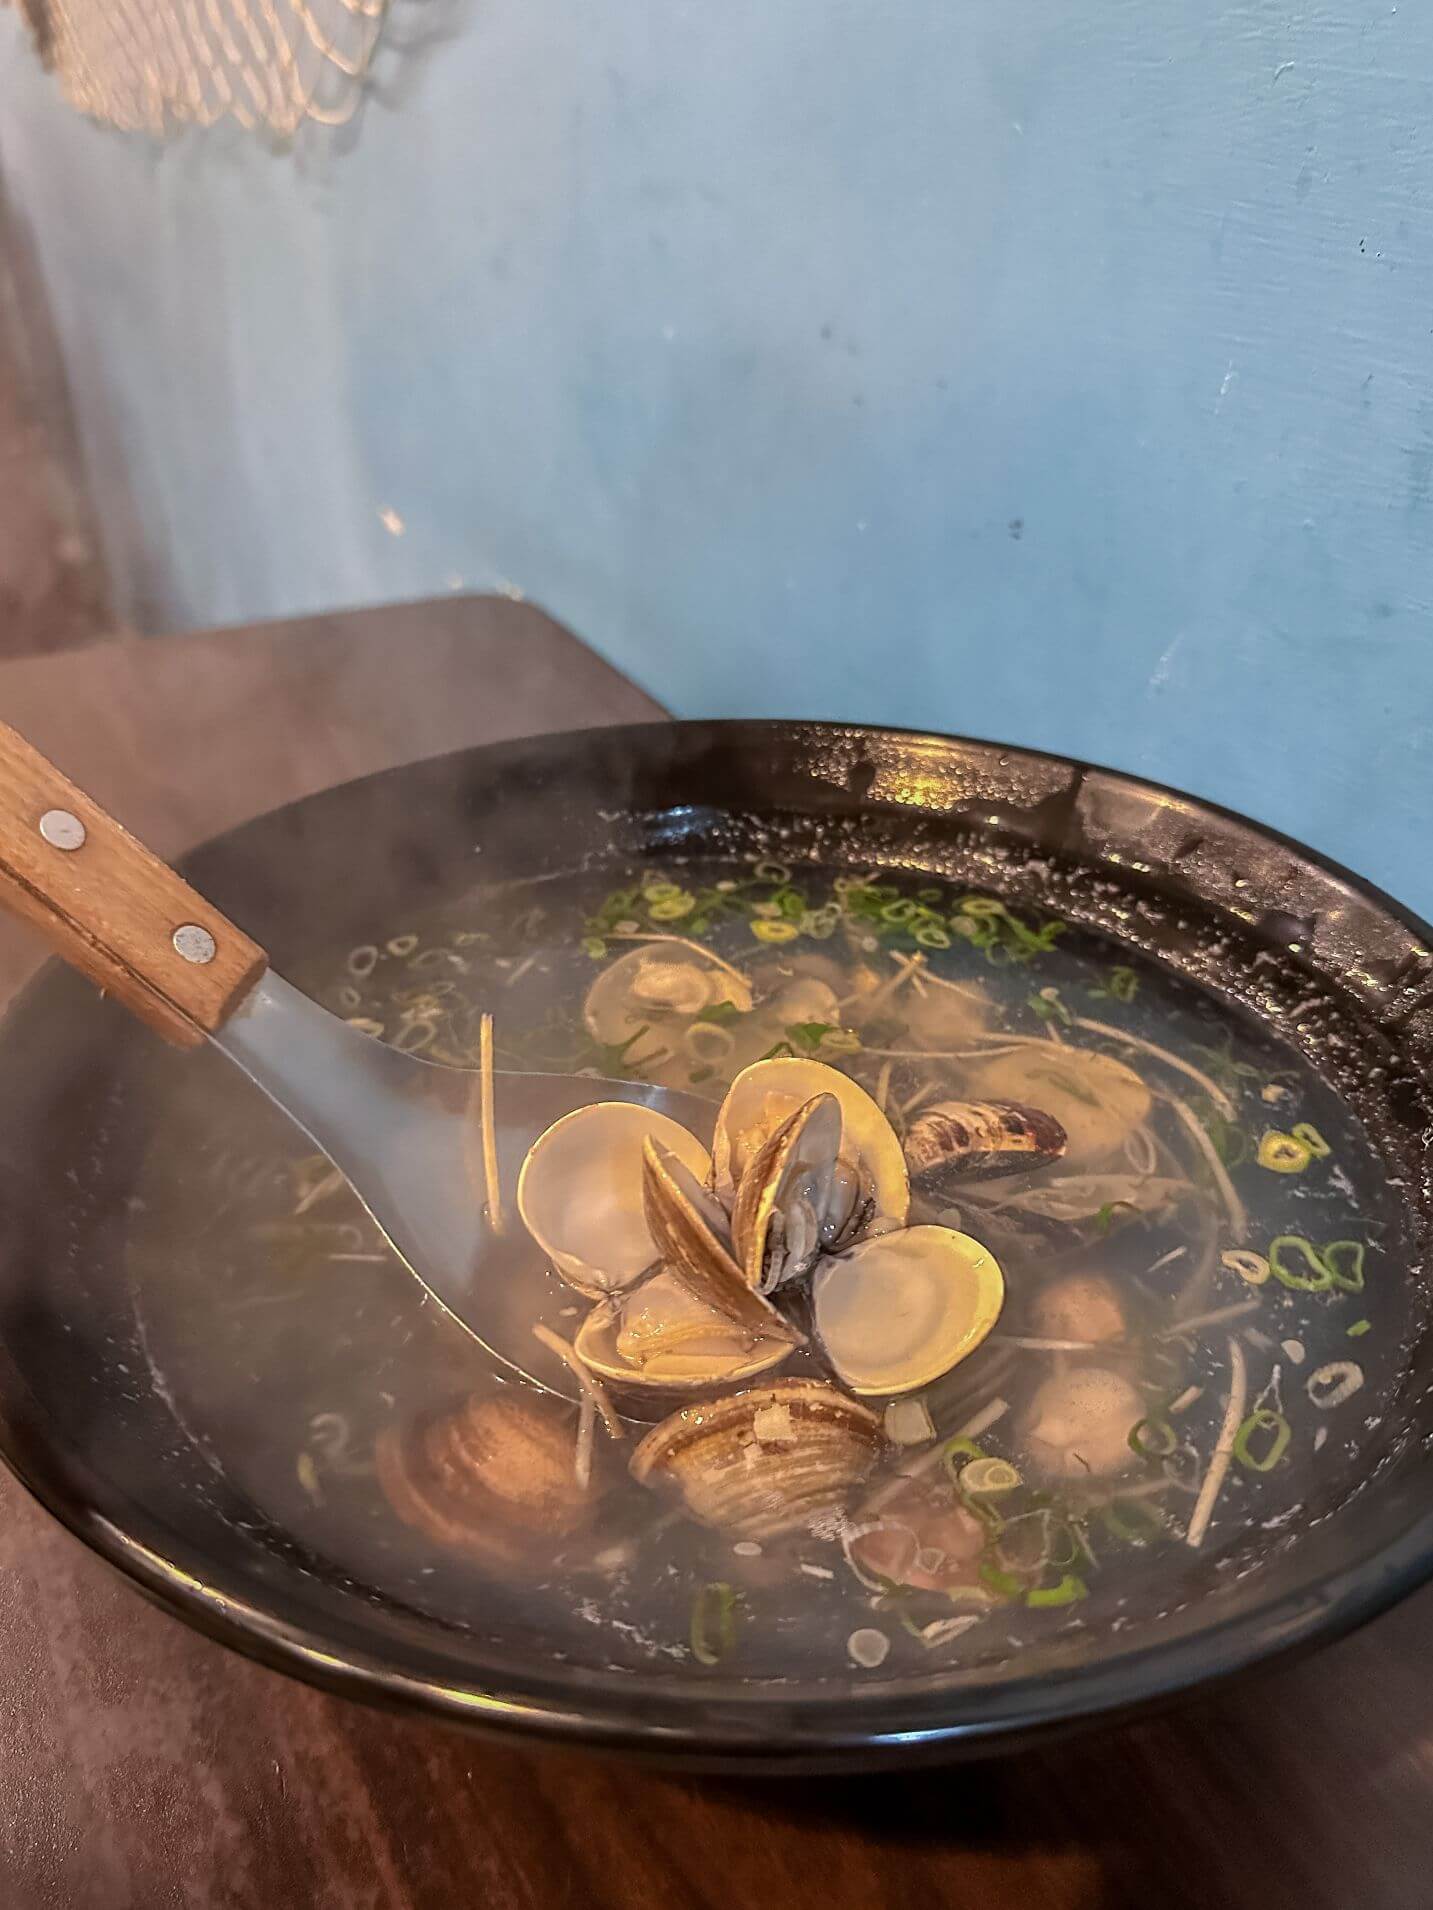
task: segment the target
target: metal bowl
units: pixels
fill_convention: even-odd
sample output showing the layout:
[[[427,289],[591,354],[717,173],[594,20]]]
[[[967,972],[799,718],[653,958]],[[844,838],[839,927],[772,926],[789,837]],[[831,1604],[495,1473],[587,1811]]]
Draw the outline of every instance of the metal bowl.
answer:
[[[1359,1119],[1405,1204],[1415,1304],[1398,1387],[1365,1479],[1329,1481],[1326,1512],[1251,1575],[1211,1585],[1151,1630],[1055,1642],[999,1671],[893,1677],[853,1687],[745,1684],[555,1663],[539,1632],[456,1627],[382,1592],[254,1505],[226,1471],[222,1428],[190,1429],[146,1355],[127,1259],[141,1161],[160,1110],[198,1063],[170,1056],[66,971],[48,968],[15,1001],[0,1030],[0,1451],[24,1483],[64,1523],[154,1599],[221,1642],[329,1689],[469,1725],[716,1766],[802,1770],[978,1752],[1148,1706],[1346,1632],[1433,1575],[1431,1350],[1422,1322],[1429,1217],[1430,1056],[1433,1052],[1433,932],[1387,897],[1308,850],[1231,813],[1150,783],[1049,756],[939,736],[802,723],[650,724],[470,750],[364,779],[259,819],[195,852],[185,872],[290,971],[470,888],[475,864],[525,877],[673,849],[729,853],[776,840],[856,869],[882,863],[969,876],[1120,938],[1253,1012],[1302,1052]]]

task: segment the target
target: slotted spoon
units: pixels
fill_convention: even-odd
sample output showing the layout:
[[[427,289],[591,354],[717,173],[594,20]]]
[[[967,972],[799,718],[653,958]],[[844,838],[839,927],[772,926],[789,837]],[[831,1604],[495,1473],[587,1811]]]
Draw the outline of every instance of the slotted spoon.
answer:
[[[399,1258],[435,1300],[498,1358],[528,1375],[529,1360],[546,1369],[526,1335],[533,1316],[514,1306],[511,1229],[486,1203],[485,1146],[510,1162],[557,1118],[604,1099],[644,1103],[710,1138],[714,1108],[696,1096],[643,1083],[505,1071],[494,1072],[492,1108],[485,1110],[481,1071],[441,1065],[398,1051],[346,1025],[271,970],[264,951],[67,779],[17,733],[0,722],[0,903],[38,929],[64,958],[173,1044],[194,1049],[207,1041],[262,1089],[345,1176]]]

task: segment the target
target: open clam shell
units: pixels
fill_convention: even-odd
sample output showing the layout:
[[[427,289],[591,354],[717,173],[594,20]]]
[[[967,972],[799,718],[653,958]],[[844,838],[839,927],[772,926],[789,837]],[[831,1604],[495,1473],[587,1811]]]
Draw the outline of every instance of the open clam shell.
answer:
[[[601,1102],[567,1115],[548,1128],[528,1152],[518,1182],[518,1208],[527,1229],[565,1281],[586,1294],[599,1296],[619,1291],[636,1280],[660,1258],[645,1216],[641,1197],[643,1148],[647,1140],[659,1141],[698,1181],[706,1176],[711,1162],[704,1146],[675,1120],[637,1103]]]
[[[698,943],[677,937],[663,937],[640,943],[599,972],[589,988],[584,1005],[584,1020],[593,1039],[604,1046],[623,1050],[646,1077],[670,1085],[685,1085],[693,1066],[720,1058],[688,1043],[687,1037],[701,1012],[727,1002],[745,1015],[754,1006],[751,984],[743,974]]]
[[[669,1270],[694,1296],[752,1334],[801,1344],[804,1335],[748,1284],[733,1255],[723,1210],[684,1161],[655,1138],[644,1144],[641,1182],[643,1205],[649,1232]]]
[[[941,1226],[919,1226],[865,1240],[843,1256],[821,1262],[812,1283],[812,1314],[817,1337],[838,1378],[857,1395],[894,1396],[930,1385],[978,1348],[997,1321],[1004,1301],[1004,1276],[990,1251],[972,1237]]]
[[[748,1538],[767,1539],[812,1526],[847,1504],[885,1450],[878,1416],[822,1381],[791,1379],[686,1407],[667,1418],[642,1440],[631,1460],[631,1473],[640,1483],[676,1492],[692,1516],[704,1524]]]
[[[689,1394],[704,1387],[727,1385],[763,1373],[791,1356],[792,1341],[754,1334],[694,1296],[675,1276],[664,1270],[614,1301],[594,1308],[575,1337],[576,1351],[590,1369],[611,1384],[658,1393]]]
[[[898,1138],[876,1101],[853,1079],[824,1063],[798,1058],[777,1058],[755,1062],[736,1077],[718,1112],[713,1150],[713,1184],[722,1203],[731,1206],[748,1165],[776,1128],[800,1107],[821,1094],[833,1095],[841,1111],[843,1154],[859,1173],[865,1202],[859,1220],[864,1231],[903,1226],[909,1213],[910,1191],[906,1164]],[[828,1247],[840,1242],[829,1239],[822,1243]],[[845,1238],[854,1231],[847,1221]]]
[[[911,1124],[905,1139],[905,1158],[917,1192],[953,1192],[959,1180],[1017,1172],[1052,1162],[1064,1156],[1067,1136],[1058,1119],[1039,1108],[1007,1102],[943,1102],[926,1108]]]
[[[731,1222],[735,1255],[748,1284],[766,1293],[809,1272],[823,1248],[823,1229],[837,1193],[836,1177],[842,1137],[842,1114],[834,1095],[822,1092],[797,1109],[770,1135],[748,1165],[737,1191]]]

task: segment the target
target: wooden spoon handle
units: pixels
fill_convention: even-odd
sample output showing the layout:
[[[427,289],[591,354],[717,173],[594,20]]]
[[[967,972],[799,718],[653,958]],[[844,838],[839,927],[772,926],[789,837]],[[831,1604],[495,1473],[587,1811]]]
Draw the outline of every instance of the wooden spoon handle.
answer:
[[[12,730],[0,722],[0,904],[38,928],[60,955],[174,1044],[194,1047],[224,1024],[268,966],[266,954]]]

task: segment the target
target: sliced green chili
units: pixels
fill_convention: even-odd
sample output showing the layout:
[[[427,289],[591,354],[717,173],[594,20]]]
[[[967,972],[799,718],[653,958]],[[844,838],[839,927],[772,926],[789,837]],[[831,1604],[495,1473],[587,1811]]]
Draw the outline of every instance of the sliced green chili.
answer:
[[[1305,1237],[1285,1235],[1275,1238],[1270,1244],[1268,1256],[1271,1272],[1280,1283],[1291,1290],[1314,1292],[1325,1291],[1334,1285],[1334,1273],[1319,1252]],[[1309,1275],[1302,1274],[1285,1264],[1283,1257],[1286,1251],[1297,1252],[1311,1271]]]
[[[1316,1127],[1309,1123],[1298,1123],[1291,1128],[1292,1137],[1301,1143],[1314,1158],[1323,1159],[1331,1155],[1332,1149]]]
[[[1245,1469],[1261,1473],[1271,1471],[1281,1460],[1290,1442],[1291,1429],[1284,1415],[1269,1408],[1260,1407],[1250,1413],[1238,1428],[1233,1443],[1233,1455]],[[1273,1434],[1262,1455],[1251,1452],[1250,1442],[1257,1434]]]
[[[1352,1292],[1362,1291],[1365,1285],[1364,1267],[1365,1245],[1361,1241],[1339,1240],[1330,1243],[1322,1249],[1321,1258],[1330,1275],[1331,1284],[1341,1291]]]

